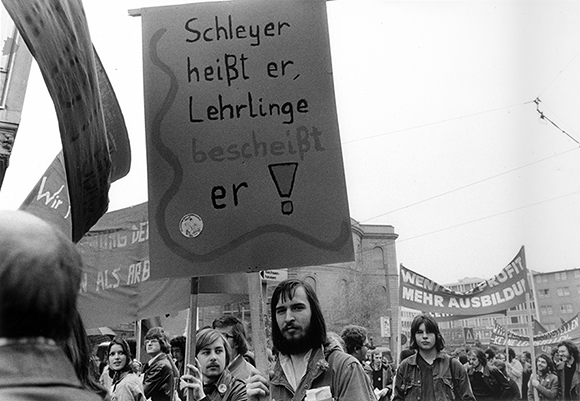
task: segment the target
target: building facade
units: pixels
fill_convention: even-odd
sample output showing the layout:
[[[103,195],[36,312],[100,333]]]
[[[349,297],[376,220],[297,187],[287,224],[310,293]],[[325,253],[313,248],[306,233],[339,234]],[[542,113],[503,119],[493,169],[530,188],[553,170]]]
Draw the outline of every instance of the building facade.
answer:
[[[533,272],[536,298],[538,304],[539,320],[546,330],[552,330],[561,326],[563,322],[567,321],[574,317],[580,310],[580,268],[563,270],[546,273]]]

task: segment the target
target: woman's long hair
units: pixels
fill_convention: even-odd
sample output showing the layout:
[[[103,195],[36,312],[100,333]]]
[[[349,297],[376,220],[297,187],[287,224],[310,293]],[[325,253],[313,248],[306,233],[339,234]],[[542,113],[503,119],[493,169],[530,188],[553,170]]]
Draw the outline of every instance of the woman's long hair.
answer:
[[[75,311],[73,318],[68,322],[70,330],[69,336],[62,345],[64,352],[73,365],[76,375],[83,386],[87,389],[99,395],[101,398],[106,399],[108,393],[106,388],[99,383],[96,377],[97,373],[95,365],[91,359],[91,351],[90,342],[86,332],[84,324],[78,311]]]

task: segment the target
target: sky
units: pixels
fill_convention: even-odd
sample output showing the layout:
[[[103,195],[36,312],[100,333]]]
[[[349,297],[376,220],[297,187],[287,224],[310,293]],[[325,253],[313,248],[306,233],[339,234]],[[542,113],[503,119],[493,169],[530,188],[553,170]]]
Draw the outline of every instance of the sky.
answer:
[[[334,83],[350,213],[351,217],[362,224],[392,225],[397,235],[397,262],[444,285],[468,277],[489,278],[499,272],[525,246],[527,267],[539,273],[580,267],[580,144],[580,46],[580,1],[390,1],[336,0],[327,2]],[[109,211],[147,201],[147,188],[140,17],[130,17],[127,10],[178,2],[157,0],[84,0],[84,5],[93,42],[116,92],[127,123],[132,147],[131,173],[111,186]],[[0,192],[0,209],[17,209],[59,151],[60,141],[53,105],[38,70],[33,62],[22,118],[7,174]],[[546,118],[541,120],[538,108]]]

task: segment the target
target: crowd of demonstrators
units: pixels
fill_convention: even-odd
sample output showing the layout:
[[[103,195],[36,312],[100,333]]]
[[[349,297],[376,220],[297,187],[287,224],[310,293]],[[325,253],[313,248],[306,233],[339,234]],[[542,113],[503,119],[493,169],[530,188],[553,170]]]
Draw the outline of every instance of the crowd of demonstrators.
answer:
[[[356,358],[344,352],[335,340],[329,341],[325,322],[316,293],[308,283],[297,279],[287,279],[279,284],[274,291],[271,299],[272,341],[278,355],[269,378],[258,374],[249,378],[246,384],[248,400],[253,401],[275,400],[279,401],[302,400],[306,397],[318,399],[333,399],[339,401],[377,401],[362,366]]]
[[[437,323],[431,316],[422,314],[415,317],[411,324],[410,349],[416,351],[400,363],[395,376],[393,401],[404,400],[475,400],[466,371],[459,361],[442,352],[445,346],[445,342]]]
[[[257,372],[243,323],[231,314],[216,319],[211,326],[198,331],[195,337],[196,360],[184,368],[186,337],[179,336],[170,341],[161,327],[151,328],[145,336],[145,350],[151,359],[143,366],[135,365],[129,345],[124,339],[116,338],[109,342],[105,358],[108,362],[98,383],[98,372],[91,360],[91,351],[82,320],[76,308],[82,265],[81,258],[73,243],[58,230],[37,217],[19,212],[0,212],[0,358],[0,399],[70,400],[89,401],[170,401],[185,400],[185,393],[180,389],[191,391],[194,401],[277,401],[302,400],[306,398],[365,401],[408,400],[465,400],[534,399],[535,392],[540,400],[580,401],[580,356],[577,346],[570,341],[561,341],[551,355],[539,354],[534,362],[537,375],[532,376],[530,354],[526,351],[517,358],[512,348],[506,354],[491,347],[484,351],[476,347],[451,356],[444,352],[445,342],[436,321],[432,317],[422,314],[415,317],[411,326],[410,349],[402,351],[396,373],[384,356],[370,344],[367,330],[362,326],[346,325],[340,335],[328,332],[316,293],[308,283],[297,279],[289,279],[279,283],[272,296],[271,307],[273,355],[269,372]]]
[[[559,393],[561,401],[580,400],[580,355],[577,347],[572,341],[564,340],[558,344],[557,348],[560,361],[557,366],[559,382]]]
[[[530,401],[534,401],[534,389],[536,390],[539,400],[556,400],[558,397],[558,386],[559,380],[555,373],[555,367],[551,358],[545,354],[541,354],[536,357],[536,378],[530,379],[528,386],[527,399]]]
[[[471,348],[468,354],[469,365],[467,371],[471,385],[472,390],[474,395],[478,401],[495,401],[501,399],[505,399],[509,396],[510,390],[510,385],[508,380],[504,374],[492,364],[488,362],[486,354],[479,348]]]
[[[199,331],[196,335],[196,363],[187,365],[188,373],[182,376],[180,382],[180,388],[183,390],[191,389],[193,393],[193,399],[197,401],[201,400],[222,401],[247,401],[246,389],[244,381],[234,376],[227,368],[231,361],[231,348],[228,342],[219,331],[210,328],[206,328]]]
[[[231,356],[228,368],[233,376],[245,381],[253,374],[259,373],[255,366],[253,355],[250,353],[244,325],[238,318],[232,315],[226,315],[213,320],[212,327],[225,337],[231,349]]]

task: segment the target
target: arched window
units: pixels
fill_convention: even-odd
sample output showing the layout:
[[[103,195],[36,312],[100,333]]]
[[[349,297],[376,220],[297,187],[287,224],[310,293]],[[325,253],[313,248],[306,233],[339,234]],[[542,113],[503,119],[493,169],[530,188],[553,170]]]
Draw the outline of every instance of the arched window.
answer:
[[[310,285],[314,290],[316,293],[317,287],[316,279],[314,277],[310,276],[306,276],[304,279],[304,281]]]
[[[384,267],[384,253],[383,249],[379,247],[375,247],[372,251],[371,257],[373,269],[383,269]]]

